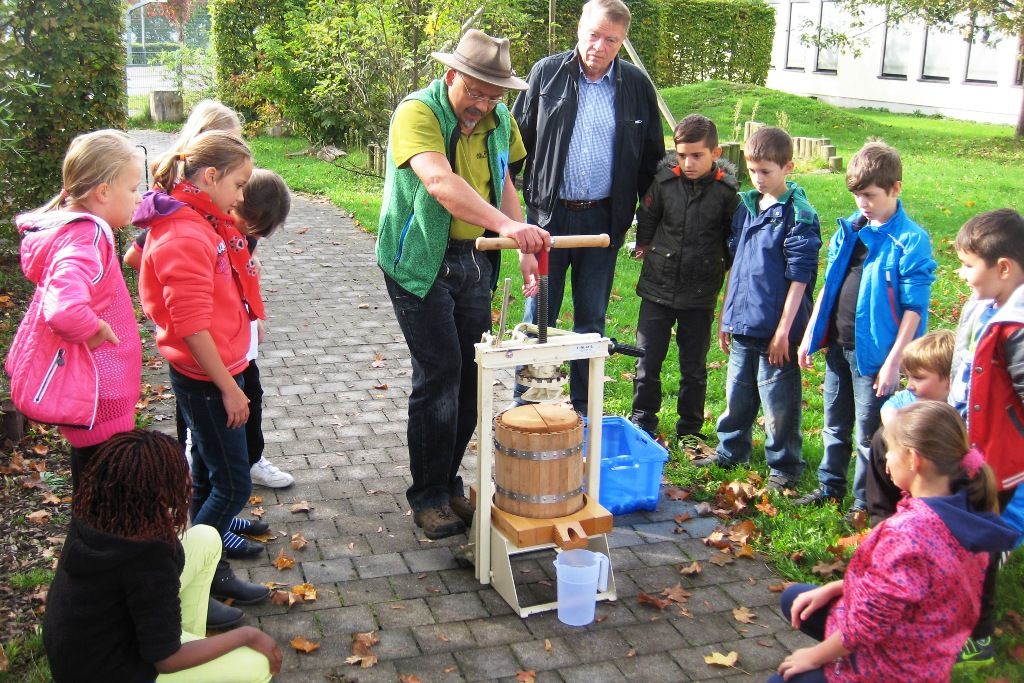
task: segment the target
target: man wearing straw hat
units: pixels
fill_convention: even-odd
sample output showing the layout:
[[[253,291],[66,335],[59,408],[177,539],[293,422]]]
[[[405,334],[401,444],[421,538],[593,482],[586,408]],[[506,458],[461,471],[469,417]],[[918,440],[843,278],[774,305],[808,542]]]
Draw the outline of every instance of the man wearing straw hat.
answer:
[[[550,245],[548,232],[524,222],[518,198],[508,171],[509,163],[521,161],[526,155],[518,128],[503,100],[507,89],[522,90],[528,86],[512,72],[508,39],[495,39],[477,30],[468,30],[453,53],[432,53],[432,57],[448,68],[442,78],[407,96],[395,111],[390,125],[385,183],[376,252],[388,292],[412,357],[412,389],[409,399],[408,446],[413,484],[406,492],[416,523],[430,540],[461,533],[472,523],[473,509],[465,495],[459,467],[476,423],[476,371],[473,346],[491,326],[490,298],[498,264],[474,248],[474,240],[487,232],[515,239],[522,253],[534,253]]]
[[[583,6],[578,25],[576,47],[570,51],[552,55],[535,63],[528,77],[529,88],[519,95],[513,107],[529,156],[524,167],[523,188],[529,219],[556,235],[609,233],[612,243],[606,248],[559,249],[549,254],[549,321],[556,321],[561,306],[567,272],[571,270],[574,332],[604,334],[605,318],[611,291],[617,254],[635,214],[638,199],[645,194],[666,151],[654,87],[641,69],[617,57],[630,28],[631,12],[621,0],[591,0]],[[586,414],[588,390],[587,360],[570,363],[570,398],[576,411]],[[534,322],[536,298],[527,302],[525,319]],[[517,401],[522,387],[517,387]]]

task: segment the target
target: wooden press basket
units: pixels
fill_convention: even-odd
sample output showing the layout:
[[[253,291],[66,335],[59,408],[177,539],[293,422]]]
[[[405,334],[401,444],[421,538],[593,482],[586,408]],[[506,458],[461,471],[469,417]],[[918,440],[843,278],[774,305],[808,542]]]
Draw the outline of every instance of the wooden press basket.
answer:
[[[557,518],[575,513],[584,506],[583,485],[583,421],[572,409],[548,404],[532,404],[513,408],[499,415],[495,420],[494,448],[495,454],[495,506],[511,514],[533,518]]]

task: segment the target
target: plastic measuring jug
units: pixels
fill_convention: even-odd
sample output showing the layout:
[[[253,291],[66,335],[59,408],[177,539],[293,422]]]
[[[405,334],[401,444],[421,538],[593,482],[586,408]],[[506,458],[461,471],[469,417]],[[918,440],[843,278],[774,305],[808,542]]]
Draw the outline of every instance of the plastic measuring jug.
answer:
[[[597,592],[607,590],[609,566],[609,561],[606,555],[583,549],[575,549],[560,552],[554,562],[557,575],[557,612],[559,620],[567,625],[580,626],[589,624],[594,620]]]

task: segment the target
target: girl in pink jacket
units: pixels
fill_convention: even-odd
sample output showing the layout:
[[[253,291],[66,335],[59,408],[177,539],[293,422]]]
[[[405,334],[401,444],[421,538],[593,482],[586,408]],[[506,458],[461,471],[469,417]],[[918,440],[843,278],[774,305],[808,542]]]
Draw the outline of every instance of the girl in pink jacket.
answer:
[[[140,198],[138,187],[142,177],[142,158],[125,134],[114,130],[100,130],[74,138],[63,162],[63,188],[51,201],[39,209],[15,218],[21,237],[21,267],[26,276],[38,286],[4,364],[11,379],[12,397],[18,409],[32,419],[57,425],[72,447],[72,481],[76,490],[79,471],[98,446],[116,433],[133,430],[141,380],[141,345],[133,305],[122,275],[112,230],[128,225]]]
[[[782,611],[794,626],[822,642],[812,647],[799,649],[784,660],[770,681],[899,683],[947,681],[958,654],[978,619],[983,579],[989,553],[1011,550],[1019,534],[994,513],[996,493],[994,476],[979,451],[968,446],[966,427],[954,408],[943,402],[921,401],[900,409],[885,430],[887,468],[894,483],[906,493],[895,514],[876,527],[861,543],[850,562],[844,579],[819,587],[803,584],[792,585],[782,595]]]

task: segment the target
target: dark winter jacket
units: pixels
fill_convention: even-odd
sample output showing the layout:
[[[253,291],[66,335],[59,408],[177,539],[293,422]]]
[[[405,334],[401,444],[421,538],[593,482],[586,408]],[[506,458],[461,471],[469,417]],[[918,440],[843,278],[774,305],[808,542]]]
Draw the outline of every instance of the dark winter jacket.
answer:
[[[797,183],[787,182],[788,191],[779,198],[777,203],[763,211],[757,207],[762,195],[754,190],[741,194],[741,203],[733,218],[729,248],[730,258],[734,264],[730,273],[728,290],[722,314],[722,330],[728,333],[770,339],[777,329],[791,282],[807,283],[800,307],[789,331],[789,340],[797,344],[801,340],[811,312],[818,265],[818,256],[822,243],[818,216]]]
[[[637,245],[648,245],[637,287],[637,295],[655,303],[677,309],[714,308],[729,263],[727,246],[732,218],[739,202],[738,187],[733,168],[727,161],[718,160],[708,174],[695,180],[688,180],[682,173],[674,159],[663,164],[637,210]]]
[[[547,228],[558,199],[578,107],[578,84],[580,73],[577,51],[573,50],[544,58],[534,65],[528,77],[529,88],[518,96],[512,110],[528,153],[523,170],[523,191],[530,221]],[[613,68],[616,126],[612,177],[611,218],[612,240],[619,238],[632,223],[638,199],[646,192],[665,152],[663,132],[654,88],[644,73],[635,66],[616,58]]]
[[[179,596],[180,574],[184,564],[184,554],[179,543],[174,549],[165,542],[154,540],[132,540],[94,529],[73,517],[53,582],[49,591],[43,625],[43,639],[55,682],[152,682],[158,677],[154,664],[180,650],[181,616]]]

